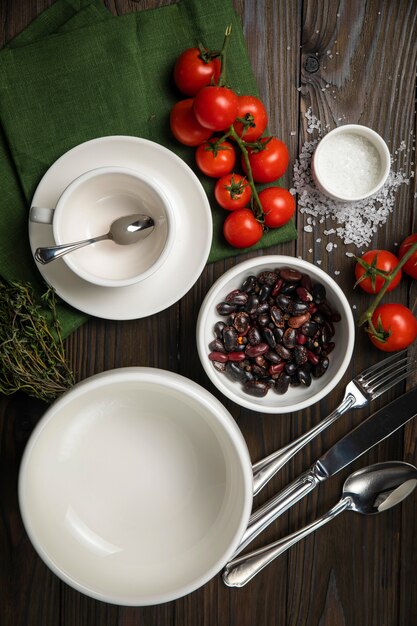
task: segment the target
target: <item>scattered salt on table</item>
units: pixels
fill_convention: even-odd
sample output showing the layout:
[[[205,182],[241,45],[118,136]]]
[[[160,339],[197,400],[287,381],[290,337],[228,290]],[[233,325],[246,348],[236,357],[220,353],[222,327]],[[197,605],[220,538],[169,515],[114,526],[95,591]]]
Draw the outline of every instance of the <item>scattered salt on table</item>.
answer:
[[[316,187],[311,176],[311,161],[312,155],[322,134],[322,124],[309,108],[305,114],[307,121],[307,132],[310,136],[317,130],[318,137],[305,142],[294,166],[294,183],[290,193],[298,195],[298,205],[300,212],[318,219],[319,224],[331,219],[335,224],[335,234],[346,244],[353,244],[359,247],[368,246],[379,227],[385,223],[393,209],[396,191],[402,184],[409,184],[409,180],[414,172],[407,176],[403,170],[391,171],[385,185],[373,196],[364,200],[352,202],[338,202],[323,195]],[[309,224],[303,228],[307,232],[312,232],[313,227]],[[327,229],[327,234],[333,229]]]

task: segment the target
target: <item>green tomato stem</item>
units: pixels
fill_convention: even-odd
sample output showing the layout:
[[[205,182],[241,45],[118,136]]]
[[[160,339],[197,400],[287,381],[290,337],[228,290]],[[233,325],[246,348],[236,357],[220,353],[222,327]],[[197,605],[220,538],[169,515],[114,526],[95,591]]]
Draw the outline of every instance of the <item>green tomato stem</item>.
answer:
[[[221,71],[218,82],[218,86],[225,86],[226,82],[226,62],[227,50],[229,43],[232,26],[228,25],[225,32],[222,48],[220,52],[221,67]]]
[[[252,170],[249,159],[246,142],[239,136],[235,130],[232,124],[229,129],[228,135],[232,137],[236,142],[241,150],[244,161],[245,164],[248,182],[252,192],[252,196],[256,207],[255,216],[258,221],[263,222],[264,220],[264,212],[259,197],[258,193],[253,177]]]
[[[411,246],[407,252],[401,259],[396,267],[388,274],[384,275],[385,283],[374,299],[372,303],[360,317],[358,323],[359,326],[366,325],[369,330],[372,334],[377,334],[371,320],[374,313],[384,296],[392,281],[398,272],[406,263],[417,250],[417,242]]]

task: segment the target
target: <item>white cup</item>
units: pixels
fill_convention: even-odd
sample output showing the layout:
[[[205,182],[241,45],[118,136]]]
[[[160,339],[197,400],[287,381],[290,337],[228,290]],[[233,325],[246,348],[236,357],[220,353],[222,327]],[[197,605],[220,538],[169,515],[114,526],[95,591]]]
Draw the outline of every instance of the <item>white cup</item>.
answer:
[[[312,175],[317,188],[325,195],[337,201],[352,202],[363,200],[377,193],[385,183],[390,172],[391,162],[389,150],[384,140],[374,130],[362,125],[349,124],[335,128],[323,137],[318,144],[312,159]]]
[[[30,221],[39,223],[52,225],[55,243],[59,245],[78,241],[105,234],[114,220],[123,216],[137,214],[149,215],[154,220],[155,226],[149,236],[130,245],[118,245],[108,239],[74,251],[62,257],[70,269],[82,279],[94,284],[107,287],[118,287],[127,286],[146,279],[154,273],[166,260],[171,250],[175,234],[175,219],[172,207],[165,193],[153,178],[141,176],[138,172],[122,167],[103,167],[88,171],[73,181],[63,192],[54,208],[32,206],[30,212]]]

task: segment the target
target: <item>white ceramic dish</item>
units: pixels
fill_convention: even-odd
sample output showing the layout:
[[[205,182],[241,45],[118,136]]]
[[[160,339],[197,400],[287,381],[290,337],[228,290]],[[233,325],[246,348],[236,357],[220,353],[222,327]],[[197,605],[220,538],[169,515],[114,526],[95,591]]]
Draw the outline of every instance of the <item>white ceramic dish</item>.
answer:
[[[107,602],[123,605],[150,605],[169,601],[192,592],[218,573],[235,551],[247,525],[252,504],[252,470],[246,444],[234,420],[218,400],[200,386],[177,374],[150,368],[124,368],[99,374],[76,385],[49,408],[33,432],[24,453],[19,476],[19,501],[24,524],[35,549],[48,566],[63,580],[81,592]]]
[[[312,175],[317,188],[325,195],[337,201],[352,202],[363,200],[377,193],[386,182],[391,168],[391,159],[388,147],[380,135],[370,128],[362,125],[350,124],[335,128],[324,136],[319,142],[312,159]],[[352,180],[356,180],[359,190],[347,192],[348,188]]]
[[[72,272],[62,258],[47,265],[37,266],[46,282],[53,286],[61,298],[75,308],[88,314],[107,319],[123,320],[145,317],[156,313],[172,305],[185,295],[199,277],[207,261],[212,239],[212,220],[210,206],[205,192],[198,179],[189,167],[171,151],[160,145],[145,139],[126,136],[112,136],[89,141],[74,148],[65,154],[52,165],[40,182],[32,201],[33,206],[54,206],[65,188],[77,177],[94,168],[115,166],[134,170],[160,187],[171,203],[175,217],[176,233],[172,248],[167,261],[151,276],[145,280],[126,287],[109,288],[90,284]],[[29,222],[29,236],[32,253],[40,246],[54,245],[52,227],[44,224]]]
[[[354,345],[355,332],[353,316],[348,301],[340,288],[332,278],[319,268],[308,262],[292,257],[275,255],[252,258],[237,265],[225,273],[216,281],[208,292],[201,306],[197,323],[197,344],[199,356],[204,369],[212,382],[224,395],[239,405],[263,413],[286,413],[301,410],[319,401],[335,387],[343,376],[351,359]],[[222,373],[217,371],[208,357],[210,351],[208,345],[214,339],[213,329],[216,322],[225,319],[216,312],[216,305],[224,300],[225,296],[234,289],[238,289],[245,278],[252,274],[256,275],[264,270],[282,267],[293,268],[309,275],[314,282],[321,282],[326,287],[328,303],[341,314],[342,318],[335,326],[336,330],[335,339],[336,346],[330,356],[330,366],[322,378],[314,379],[310,387],[290,387],[286,394],[280,396],[271,389],[265,397],[258,398],[245,393],[239,383],[231,381]]]

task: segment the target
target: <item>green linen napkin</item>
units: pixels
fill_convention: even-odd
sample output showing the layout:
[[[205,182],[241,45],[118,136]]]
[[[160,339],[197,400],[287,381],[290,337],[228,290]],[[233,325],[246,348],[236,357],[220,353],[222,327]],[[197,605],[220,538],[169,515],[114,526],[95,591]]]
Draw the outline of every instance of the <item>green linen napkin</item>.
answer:
[[[4,133],[0,138],[0,166],[2,174],[2,193],[0,199],[0,274],[6,278],[30,280],[39,291],[44,289],[30,252],[27,239],[27,217],[31,199],[41,178],[54,161],[69,149],[87,140],[107,135],[130,135],[144,137],[164,145],[175,152],[194,169],[194,150],[180,145],[171,135],[169,127],[169,112],[174,103],[183,97],[176,89],[172,79],[173,62],[183,50],[200,42],[211,48],[220,48],[226,26],[232,24],[232,34],[228,54],[228,83],[240,94],[258,94],[247,54],[241,26],[229,0],[184,0],[164,7],[113,17],[99,0],[59,0],[35,20],[29,27],[0,52],[0,118]],[[214,232],[209,262],[240,253],[225,243],[221,231],[225,213],[213,203],[213,180],[200,176],[212,205]],[[284,227],[267,233],[258,247],[264,247],[296,238],[293,222]],[[84,320],[84,316],[65,306],[59,310],[65,337]]]

